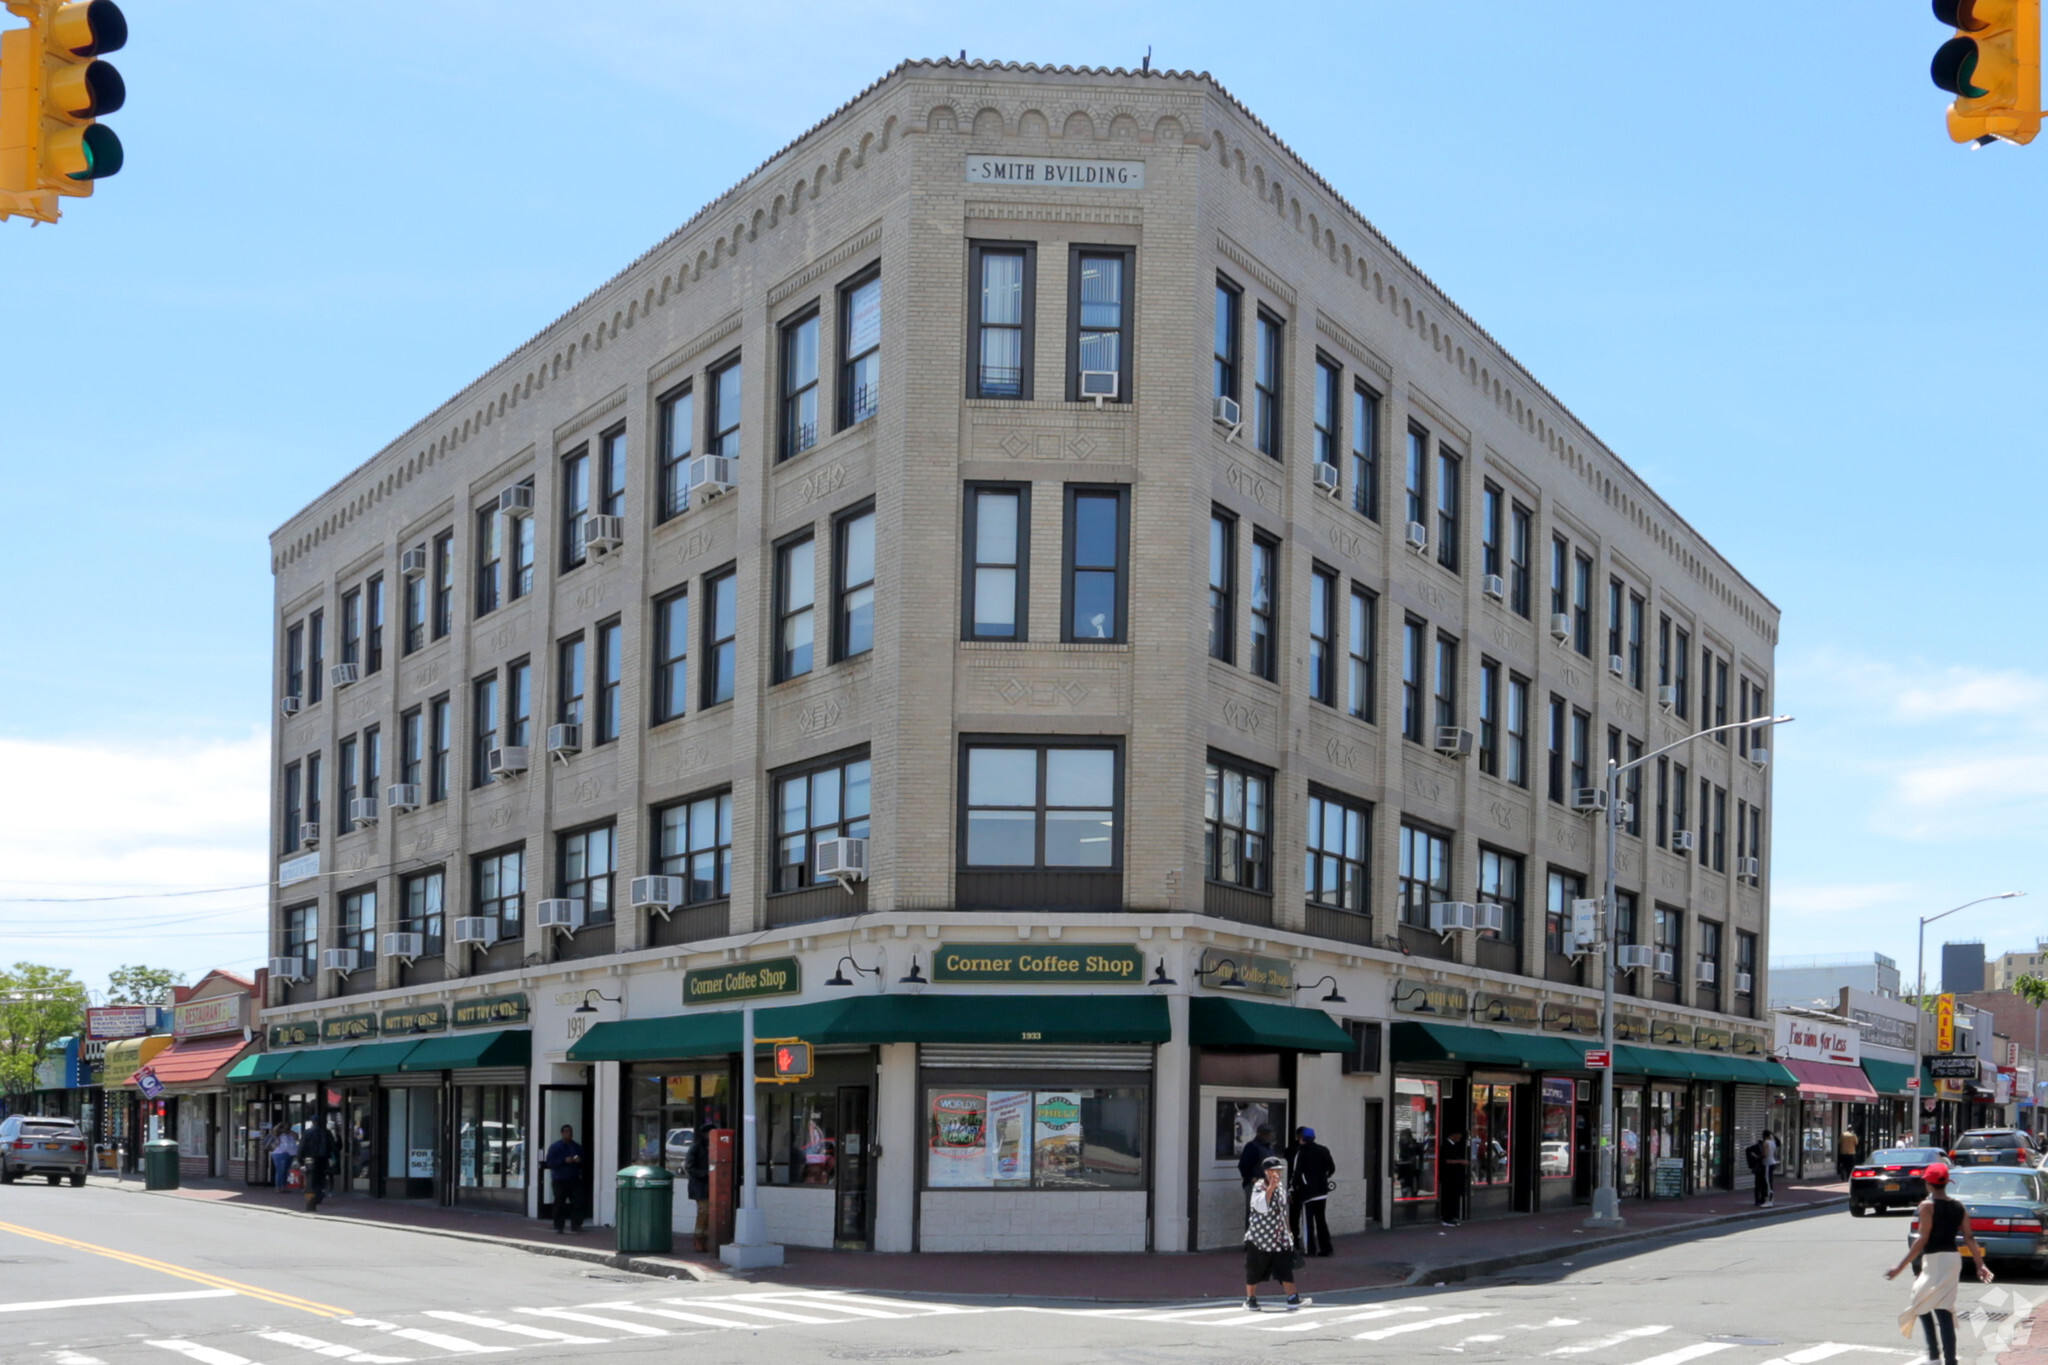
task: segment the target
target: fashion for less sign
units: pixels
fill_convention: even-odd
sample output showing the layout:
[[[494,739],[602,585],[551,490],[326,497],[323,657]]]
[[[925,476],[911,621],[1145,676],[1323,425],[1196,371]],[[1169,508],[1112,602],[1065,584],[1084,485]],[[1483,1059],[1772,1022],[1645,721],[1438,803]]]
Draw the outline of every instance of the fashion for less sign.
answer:
[[[1776,1053],[1778,1057],[1848,1065],[1860,1064],[1860,1032],[1851,1026],[1827,1024],[1816,1020],[1780,1015],[1776,1022]]]

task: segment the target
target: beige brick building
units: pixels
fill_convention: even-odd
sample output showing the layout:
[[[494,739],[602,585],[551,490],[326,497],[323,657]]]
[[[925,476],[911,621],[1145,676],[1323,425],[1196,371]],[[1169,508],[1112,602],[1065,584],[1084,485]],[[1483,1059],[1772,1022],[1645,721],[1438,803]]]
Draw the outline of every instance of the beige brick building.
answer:
[[[698,1124],[738,1126],[735,993],[763,1000],[763,1025],[819,1044],[817,1077],[763,1096],[763,1204],[779,1239],[900,1250],[1071,1247],[1171,1250],[1238,1239],[1238,1150],[1260,1122],[1313,1125],[1336,1159],[1335,1229],[1450,1212],[1445,1139],[1468,1132],[1475,1216],[1584,1199],[1593,1131],[1583,1061],[1601,959],[1570,956],[1572,901],[1598,897],[1605,823],[1573,806],[1619,761],[1768,709],[1777,609],[1316,173],[1206,75],[906,63],[792,144],[276,531],[277,964],[256,1113],[336,1125],[352,1189],[538,1212],[548,1199],[525,1156],[568,1120],[593,1148],[602,1219],[612,1170],[632,1159],[686,1166]],[[1647,1194],[1653,1158],[1684,1155],[1689,1187],[1720,1185],[1762,1095],[1761,965],[1768,950],[1768,743],[1741,732],[1682,745],[1639,769],[1618,851],[1617,935],[1654,956],[1623,976],[1624,1177]]]

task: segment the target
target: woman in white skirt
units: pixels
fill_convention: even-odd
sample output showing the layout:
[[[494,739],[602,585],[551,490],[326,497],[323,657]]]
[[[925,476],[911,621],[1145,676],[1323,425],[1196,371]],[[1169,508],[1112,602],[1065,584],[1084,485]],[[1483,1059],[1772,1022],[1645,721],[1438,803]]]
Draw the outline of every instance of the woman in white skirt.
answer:
[[[1888,1279],[1896,1277],[1917,1257],[1922,1266],[1914,1282],[1912,1300],[1899,1317],[1901,1335],[1910,1338],[1916,1317],[1926,1337],[1929,1365],[1957,1365],[1955,1310],[1962,1260],[1958,1247],[1958,1237],[1974,1260],[1978,1279],[1987,1284],[1993,1279],[1980,1245],[1975,1240],[1966,1205],[1948,1195],[1949,1168],[1943,1162],[1928,1166],[1923,1174],[1929,1197],[1918,1206],[1918,1236],[1903,1261],[1885,1273]]]

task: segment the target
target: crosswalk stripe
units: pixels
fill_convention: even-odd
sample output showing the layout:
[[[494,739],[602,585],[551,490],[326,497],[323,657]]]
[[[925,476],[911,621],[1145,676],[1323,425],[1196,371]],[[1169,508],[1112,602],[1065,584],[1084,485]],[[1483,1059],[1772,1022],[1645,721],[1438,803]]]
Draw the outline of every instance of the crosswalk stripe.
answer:
[[[556,1318],[583,1323],[587,1325],[613,1329],[645,1336],[659,1336],[668,1334],[665,1329],[653,1327],[644,1324],[602,1317],[559,1308],[531,1308],[523,1307],[513,1310],[523,1314]]]
[[[365,1352],[346,1345],[331,1343],[296,1333],[281,1331],[256,1332],[260,1338],[282,1345],[349,1362],[353,1365],[408,1365],[412,1358],[386,1356]]]
[[[729,1301],[719,1306],[720,1312],[749,1314],[776,1320],[809,1324],[829,1324],[840,1320],[791,1312],[780,1308],[773,1308],[762,1305]]]
[[[343,1320],[344,1325],[371,1328],[391,1335],[446,1351],[472,1353],[503,1353],[516,1349],[508,1346],[492,1346],[445,1334],[407,1327],[371,1318],[350,1318]]]
[[[1666,1325],[1648,1325],[1629,1329],[1608,1336],[1590,1339],[1553,1349],[1548,1354],[1554,1356],[1580,1354],[1604,1349],[1621,1344],[1633,1339],[1660,1334],[1671,1329]]]
[[[716,1317],[679,1310],[624,1303],[605,1303],[588,1306],[612,1310],[636,1312],[718,1328],[760,1330],[770,1324]]]
[[[67,1350],[59,1350],[51,1356],[52,1365],[106,1365],[98,1358]]]
[[[1398,1335],[1435,1328],[1495,1315],[1489,1312],[1471,1312],[1448,1315],[1400,1324],[1354,1335],[1353,1340],[1379,1341]]]
[[[1849,1344],[1827,1342],[1793,1352],[1763,1363],[1763,1365],[1811,1365],[1834,1356],[1854,1351],[1873,1351],[1888,1354],[1892,1353],[1890,1349]]]
[[[184,1340],[168,1339],[164,1340],[150,1340],[145,1344],[185,1356],[204,1365],[254,1365],[245,1358],[226,1351]]]
[[[1226,1315],[1243,1312],[1241,1305],[1234,1303],[1228,1305],[1190,1309],[1177,1309],[1159,1313],[1149,1313],[1141,1315],[1141,1320],[1156,1321],[1190,1321],[1209,1314],[1222,1314]]]
[[[1700,1342],[1634,1363],[1634,1365],[1682,1365],[1686,1362],[1732,1348],[1735,1343],[1723,1342]]]
[[[427,1310],[424,1316],[461,1325],[488,1329],[540,1340],[569,1344],[601,1344],[611,1339],[595,1338],[505,1321],[479,1315],[446,1310]]]
[[[889,1319],[898,1319],[914,1315],[900,1311],[877,1308],[864,1304],[825,1299],[821,1296],[778,1295],[771,1299],[773,1303],[814,1310],[847,1313],[862,1317]]]
[[[1208,1320],[1194,1325],[1223,1327],[1230,1326],[1245,1326],[1270,1322],[1273,1316],[1286,1312],[1282,1302],[1259,1312],[1240,1312],[1237,1316]]]
[[[1418,1306],[1392,1306],[1333,1317],[1313,1317],[1306,1321],[1289,1323],[1264,1329],[1279,1332],[1301,1332],[1355,1322],[1366,1321],[1404,1314],[1427,1312],[1432,1310]]]
[[[916,1301],[851,1291],[829,1289],[808,1291],[790,1295],[778,1294],[771,1297],[800,1297],[839,1305],[849,1300],[865,1305],[881,1308],[898,1309],[913,1315],[949,1315],[987,1313],[992,1309],[979,1306]]]

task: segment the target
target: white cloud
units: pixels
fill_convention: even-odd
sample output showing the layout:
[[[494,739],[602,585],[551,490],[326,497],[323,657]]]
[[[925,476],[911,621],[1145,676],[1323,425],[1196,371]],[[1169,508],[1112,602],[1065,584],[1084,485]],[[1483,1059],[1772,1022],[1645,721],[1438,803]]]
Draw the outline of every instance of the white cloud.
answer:
[[[1816,884],[1790,884],[1780,881],[1772,885],[1773,916],[1798,915],[1861,915],[1871,910],[1888,908],[1909,902],[1918,890],[1911,883],[1897,882]]]
[[[2032,719],[2048,708],[2048,680],[2017,671],[1987,672],[1953,666],[1943,671],[1939,679],[1926,684],[1905,687],[1896,695],[1896,713],[1904,720],[1933,720],[1962,716],[2021,716]]]

